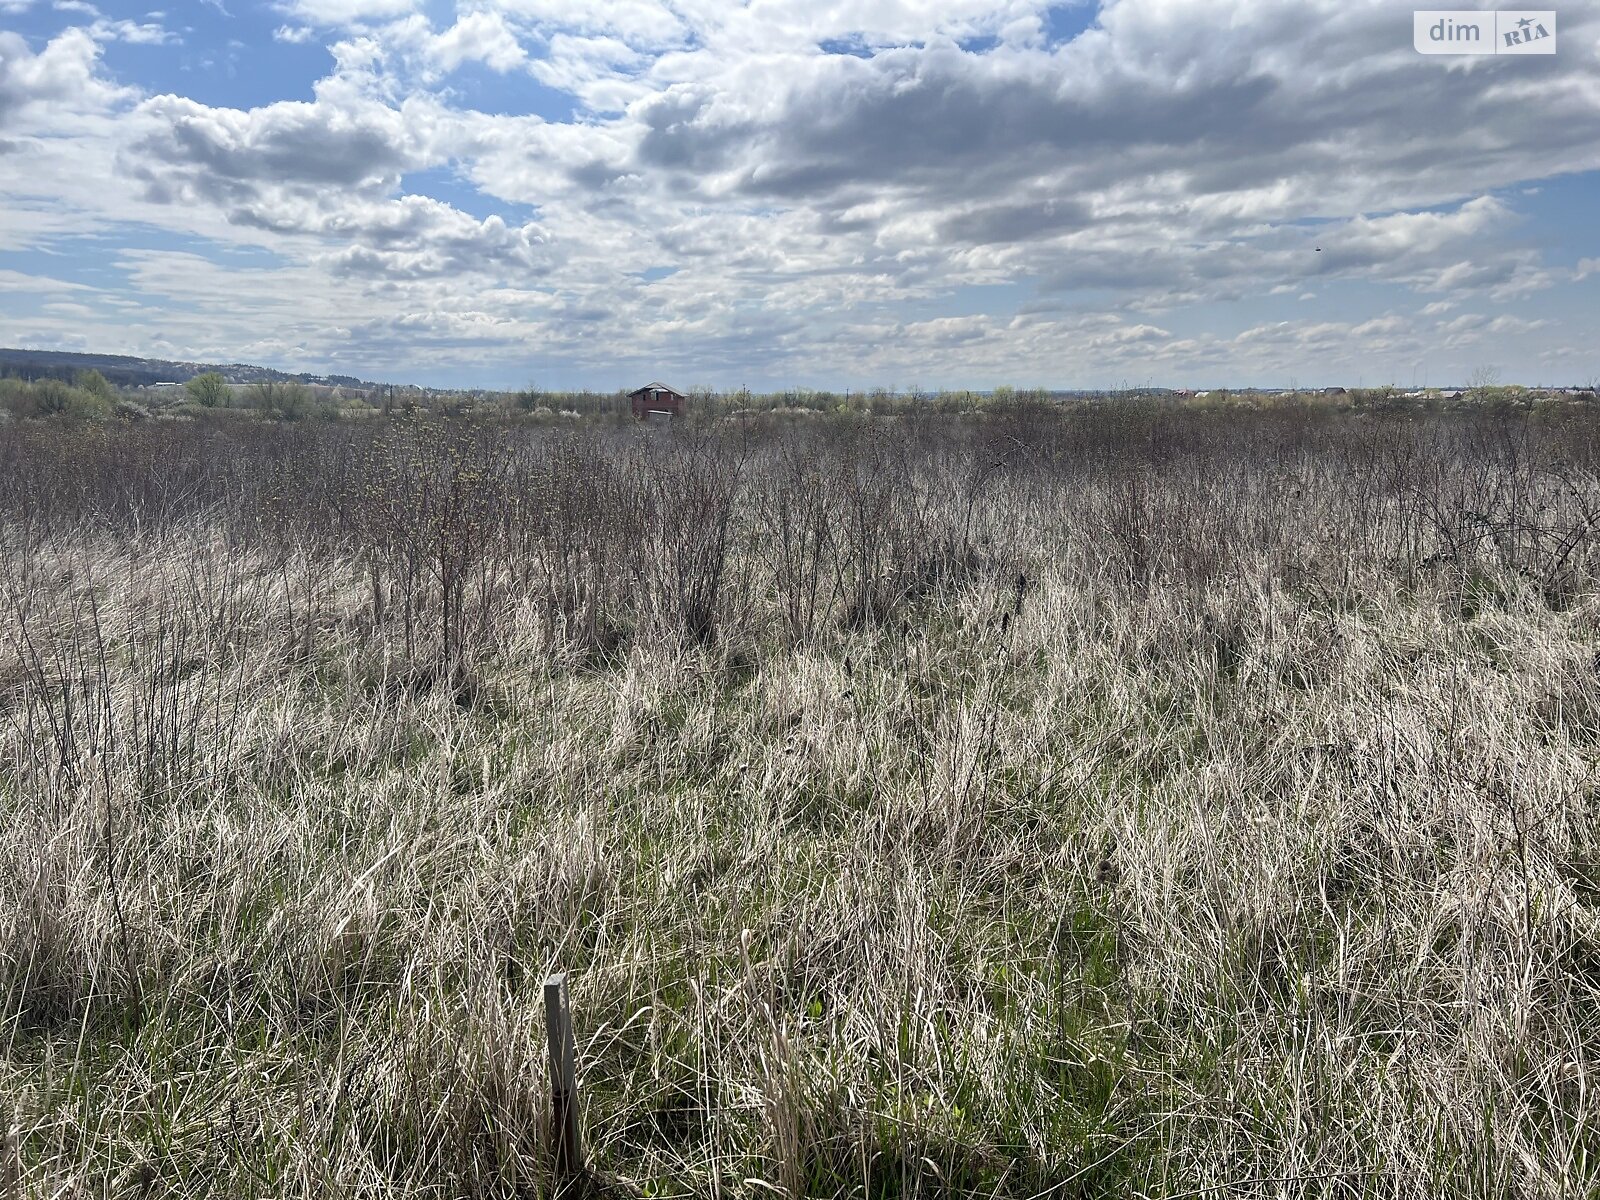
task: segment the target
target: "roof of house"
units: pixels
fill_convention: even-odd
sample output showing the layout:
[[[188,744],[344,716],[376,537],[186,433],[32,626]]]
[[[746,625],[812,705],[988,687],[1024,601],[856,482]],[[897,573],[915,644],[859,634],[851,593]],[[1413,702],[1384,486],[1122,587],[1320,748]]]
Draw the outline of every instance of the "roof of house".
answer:
[[[635,395],[643,392],[658,391],[664,391],[681,397],[683,394],[670,386],[659,382],[653,382],[635,389],[628,394]]]

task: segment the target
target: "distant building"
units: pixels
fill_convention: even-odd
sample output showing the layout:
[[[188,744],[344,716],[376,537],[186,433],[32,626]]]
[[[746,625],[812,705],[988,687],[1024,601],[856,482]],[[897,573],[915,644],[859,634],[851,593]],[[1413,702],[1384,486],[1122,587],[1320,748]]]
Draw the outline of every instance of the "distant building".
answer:
[[[640,420],[658,420],[684,416],[686,396],[663,383],[653,382],[629,392],[633,416]]]

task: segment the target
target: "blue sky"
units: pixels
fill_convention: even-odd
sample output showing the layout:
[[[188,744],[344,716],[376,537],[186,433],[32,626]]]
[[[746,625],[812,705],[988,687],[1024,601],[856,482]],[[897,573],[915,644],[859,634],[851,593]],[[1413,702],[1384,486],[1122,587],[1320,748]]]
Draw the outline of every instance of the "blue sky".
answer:
[[[1560,8],[1554,57],[1422,57],[1411,48],[1411,7],[1375,0],[1111,0],[1097,5],[1021,0],[368,0],[0,0],[0,344],[264,364],[445,385],[616,388],[646,377],[714,387],[909,387],[1449,383],[1485,366],[1525,383],[1600,379],[1600,0]]]

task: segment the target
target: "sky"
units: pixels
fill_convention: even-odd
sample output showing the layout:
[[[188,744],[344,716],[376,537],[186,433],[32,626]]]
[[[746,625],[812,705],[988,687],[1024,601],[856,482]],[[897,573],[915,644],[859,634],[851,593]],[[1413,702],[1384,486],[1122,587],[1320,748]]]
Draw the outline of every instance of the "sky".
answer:
[[[1578,384],[1600,379],[1600,0],[1557,8],[1555,55],[1425,56],[1413,49],[1413,6],[1360,0],[425,0],[0,0],[0,345],[261,365],[448,387],[621,388],[659,378],[685,389],[1447,385],[1488,369],[1509,383]]]

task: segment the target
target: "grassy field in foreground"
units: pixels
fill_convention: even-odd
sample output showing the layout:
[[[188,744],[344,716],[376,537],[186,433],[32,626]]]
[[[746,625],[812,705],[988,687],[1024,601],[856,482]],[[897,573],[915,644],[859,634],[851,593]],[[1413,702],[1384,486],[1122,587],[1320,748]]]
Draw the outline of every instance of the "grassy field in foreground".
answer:
[[[1217,414],[1116,406],[955,419],[615,432],[398,422],[367,429],[0,428],[0,1123],[19,1196],[531,1196],[549,1194],[541,1125],[548,1094],[540,981],[557,965],[571,972],[586,1137],[597,1168],[620,1196],[1586,1197],[1600,1188],[1600,598],[1600,416]]]

